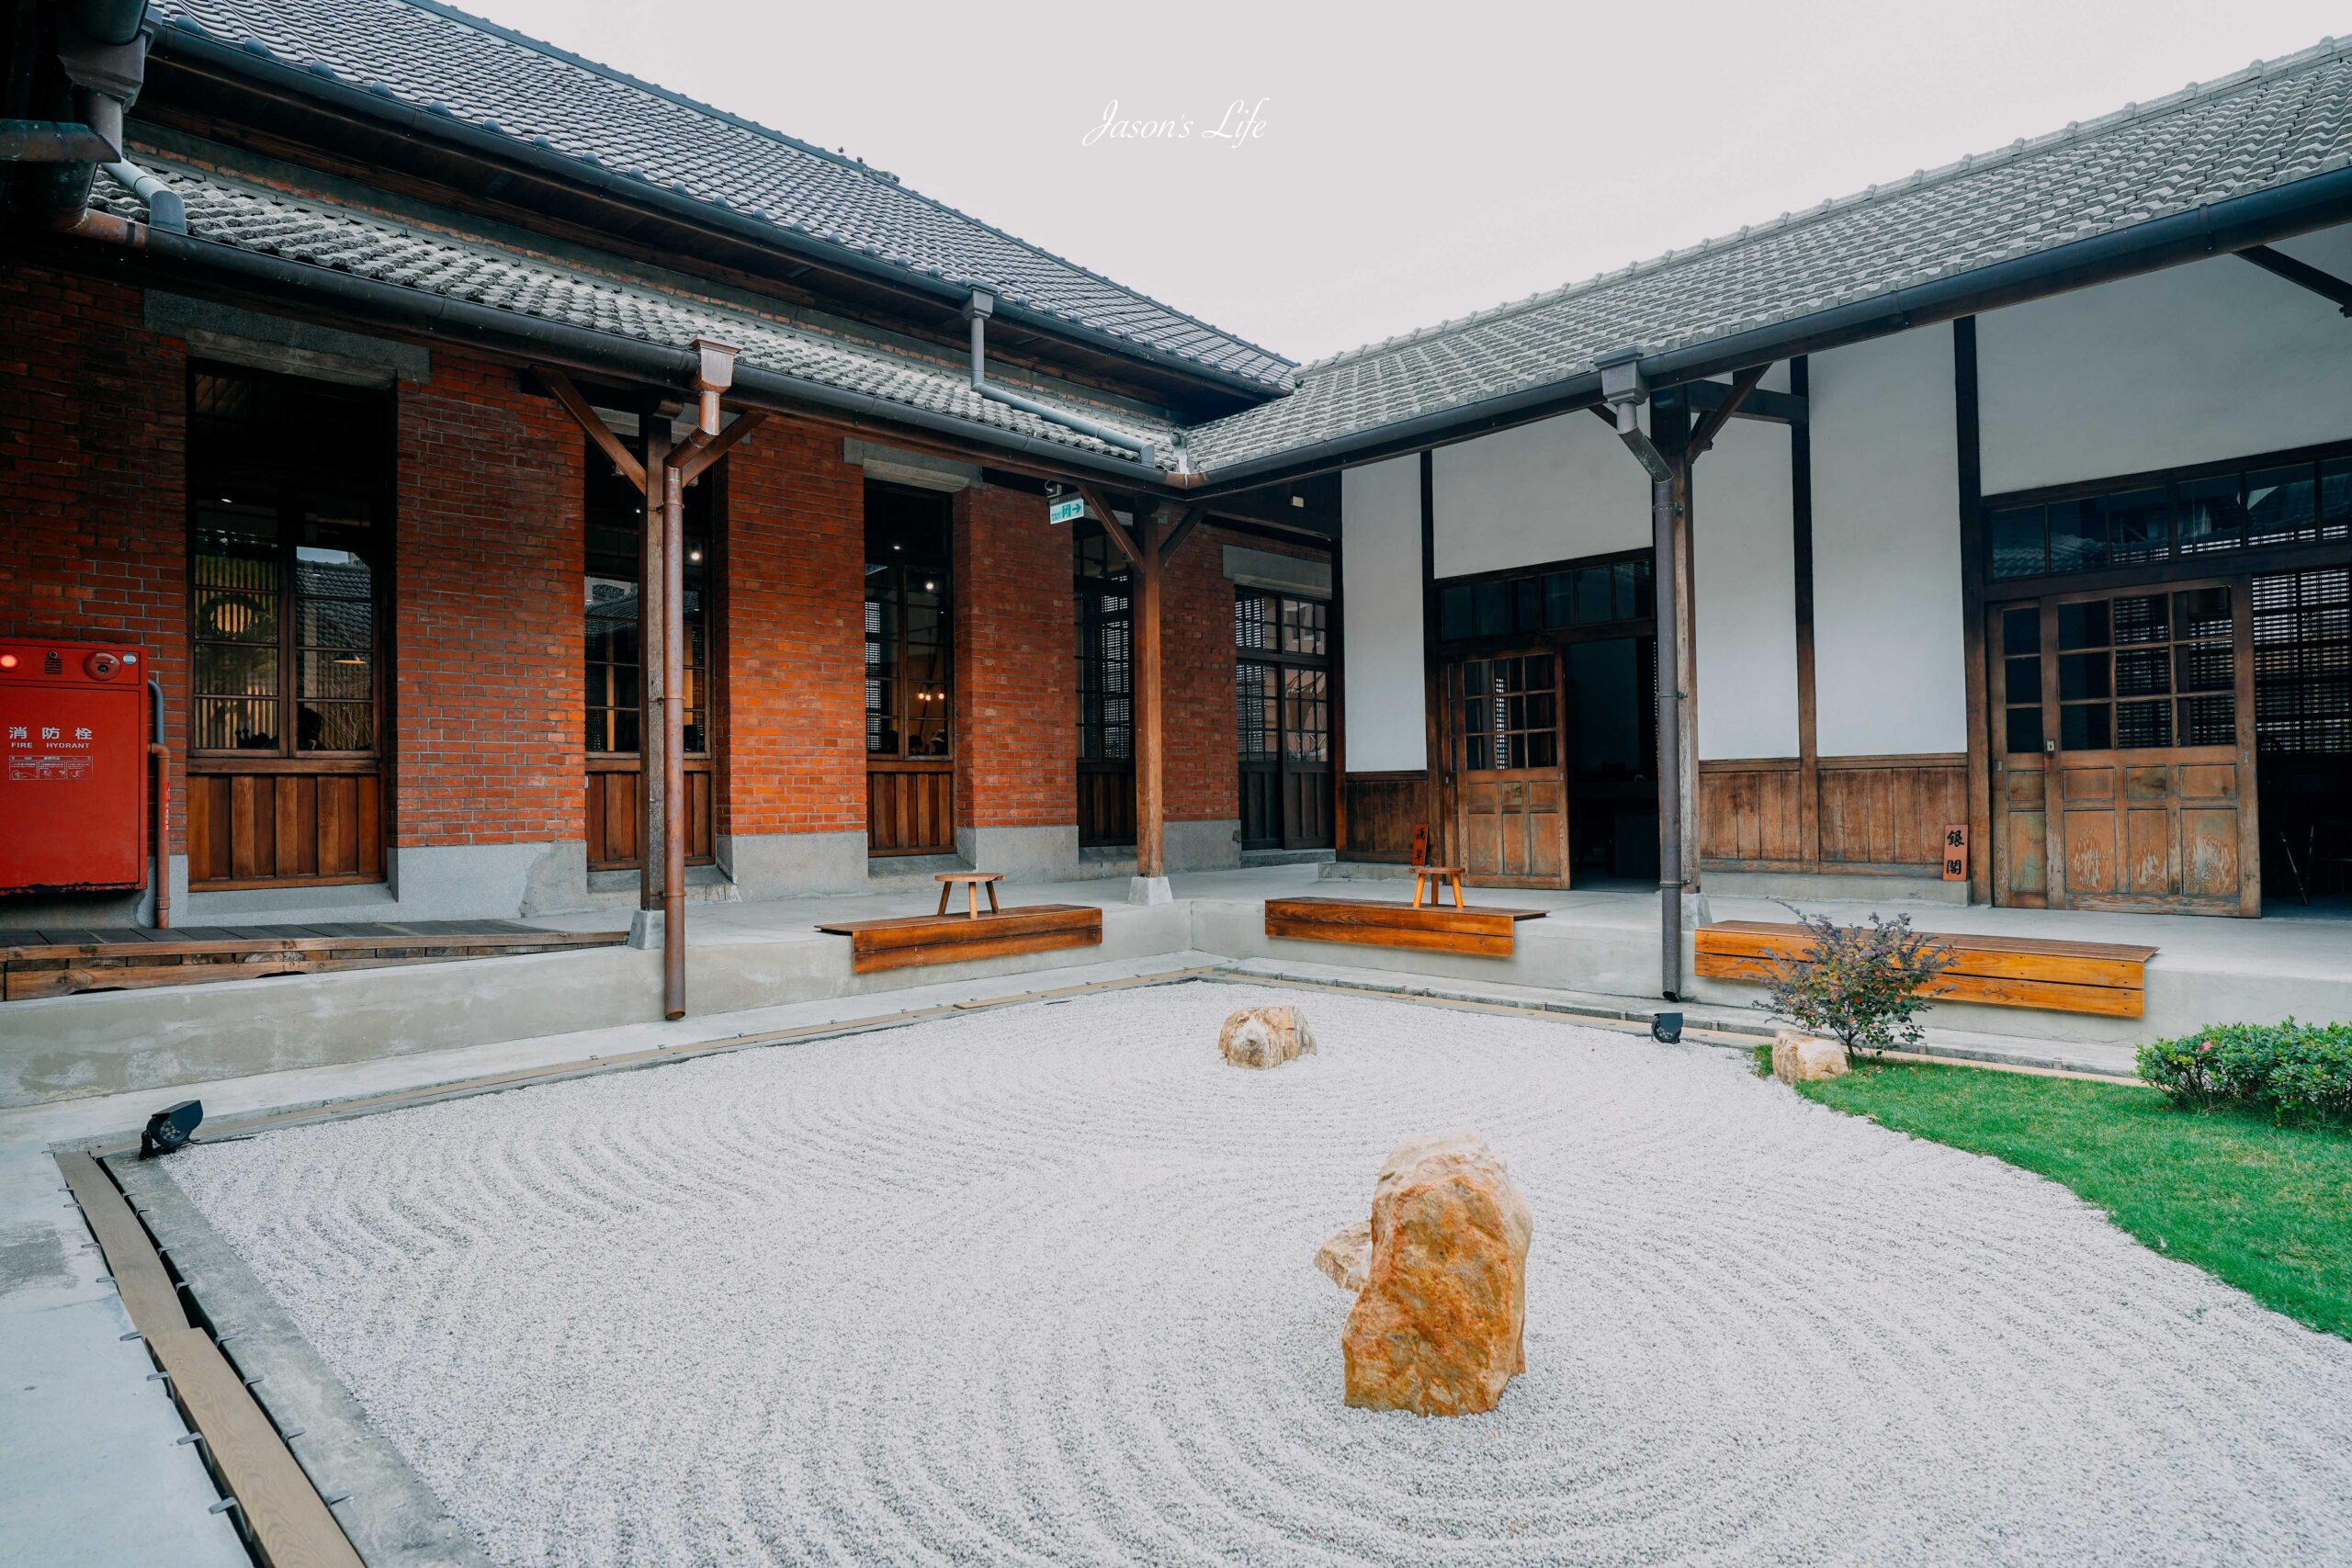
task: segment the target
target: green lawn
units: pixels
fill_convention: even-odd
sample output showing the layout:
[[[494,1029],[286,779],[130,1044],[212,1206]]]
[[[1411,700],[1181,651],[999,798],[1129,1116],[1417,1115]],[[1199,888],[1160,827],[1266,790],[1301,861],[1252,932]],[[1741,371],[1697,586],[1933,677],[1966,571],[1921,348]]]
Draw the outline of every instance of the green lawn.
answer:
[[[1995,1156],[2058,1181],[2110,1214],[2115,1223],[2143,1243],[2202,1269],[2312,1327],[2352,1338],[2352,1133],[2341,1128],[2277,1126],[2266,1116],[2234,1111],[2183,1111],[2153,1089],[1956,1066],[1889,1064],[1860,1066],[1846,1077],[1803,1085],[1800,1091],[1821,1103],[1926,1139]],[[1758,1055],[1769,1073],[1769,1047]]]

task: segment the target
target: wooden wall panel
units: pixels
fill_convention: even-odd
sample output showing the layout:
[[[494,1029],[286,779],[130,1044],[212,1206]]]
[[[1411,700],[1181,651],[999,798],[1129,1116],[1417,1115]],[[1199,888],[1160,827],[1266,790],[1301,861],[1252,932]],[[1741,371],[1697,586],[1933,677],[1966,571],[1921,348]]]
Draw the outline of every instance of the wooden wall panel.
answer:
[[[1118,846],[1136,842],[1135,777],[1132,763],[1080,761],[1077,764],[1076,781],[1077,821],[1081,846]]]
[[[947,763],[870,761],[867,772],[867,827],[869,856],[952,852],[954,849],[953,771]]]
[[[1912,873],[1939,866],[1943,828],[1966,819],[1966,761],[1961,754],[1915,756],[1824,758],[1818,761],[1818,794],[1810,804],[1804,798],[1804,774],[1797,758],[1702,762],[1700,773],[1702,869]],[[1804,841],[1808,803],[1817,825],[1818,846]]]
[[[641,774],[635,758],[593,758],[586,777],[584,824],[588,865],[591,870],[621,870],[638,868],[642,825]],[[686,858],[689,863],[710,863],[714,858],[712,804],[715,773],[707,759],[688,759],[685,767],[687,813]]]
[[[185,788],[189,886],[208,889],[381,881],[383,874],[381,776],[345,769],[318,773],[269,769],[190,773]]]
[[[1345,775],[1343,785],[1346,841],[1339,846],[1340,857],[1345,860],[1408,863],[1416,827],[1430,825],[1433,847],[1439,837],[1429,808],[1429,780],[1425,770],[1353,773]]]

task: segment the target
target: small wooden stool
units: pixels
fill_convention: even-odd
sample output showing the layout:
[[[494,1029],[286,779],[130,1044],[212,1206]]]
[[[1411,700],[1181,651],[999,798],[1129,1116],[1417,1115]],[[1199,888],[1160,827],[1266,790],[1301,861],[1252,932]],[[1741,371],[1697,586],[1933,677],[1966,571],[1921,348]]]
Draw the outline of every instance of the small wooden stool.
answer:
[[[986,887],[990,913],[999,912],[1000,908],[994,885],[1001,879],[1002,873],[969,873],[938,874],[935,878],[942,886],[937,915],[945,915],[952,892],[956,884],[964,886],[967,897],[967,917],[978,919],[978,893],[982,886]]]
[[[1458,909],[1464,907],[1462,882],[1464,867],[1424,865],[1414,867],[1415,886],[1412,906],[1417,908],[1422,907],[1425,895],[1431,908],[1441,908],[1439,897],[1443,886],[1450,884],[1453,907]]]

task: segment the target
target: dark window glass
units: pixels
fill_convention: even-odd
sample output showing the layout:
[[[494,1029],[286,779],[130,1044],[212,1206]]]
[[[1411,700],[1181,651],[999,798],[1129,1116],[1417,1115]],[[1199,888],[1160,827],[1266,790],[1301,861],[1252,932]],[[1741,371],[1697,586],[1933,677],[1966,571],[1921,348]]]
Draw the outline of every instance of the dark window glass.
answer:
[[[2004,611],[2002,622],[2004,651],[2011,655],[2039,653],[2041,647],[2041,615],[2038,606],[2028,606]]]
[[[1447,639],[1465,638],[1475,635],[1476,630],[1473,590],[1466,583],[1444,587],[1440,595],[1441,636]]]
[[[2052,503],[2047,510],[2051,571],[2086,570],[2106,565],[2109,558],[2109,514],[2105,498],[2095,497]]]
[[[2234,698],[2227,695],[2188,697],[2180,703],[2181,744],[2187,746],[2229,746],[2236,743]]]
[[[2112,641],[2118,645],[2134,645],[2165,641],[2168,636],[2165,596],[2158,594],[2119,597],[2111,602],[2109,615],[2112,624]]]
[[[1282,693],[1284,714],[1283,742],[1284,754],[1293,761],[1324,763],[1329,761],[1330,724],[1327,671],[1293,666],[1282,671]]]
[[[2352,536],[2352,458],[2337,458],[2323,464],[2320,470],[2319,515],[2319,536],[2323,539],[2335,542]]]
[[[2109,646],[2109,604],[2103,599],[2063,604],[2058,608],[2058,645],[2062,651]]]
[[[2170,692],[2170,660],[2165,649],[2119,649],[2114,657],[2115,695],[2127,698],[2164,694]]]
[[[1656,614],[1654,563],[1647,558],[1634,562],[1634,616],[1637,619],[1653,618]]]
[[[2115,744],[2120,749],[2145,749],[2171,746],[2173,705],[2165,701],[2118,703],[2115,712]]]
[[[1575,573],[1568,571],[1546,573],[1543,579],[1544,610],[1544,624],[1549,627],[1559,627],[1572,625],[1574,618],[1573,591]]]
[[[1281,731],[1277,666],[1243,660],[1236,662],[1236,679],[1238,754],[1243,761],[1263,761],[1273,758]]]
[[[1577,574],[1577,619],[1579,624],[1605,623],[1613,618],[1614,576],[1612,568],[1581,568]]]
[[[2307,464],[2254,471],[2246,476],[2245,513],[2254,545],[2312,541],[2316,536],[2315,515],[2316,490],[2314,467]]]
[[[1512,585],[1515,605],[1515,629],[1524,632],[1539,630],[1543,626],[1540,584],[1532,576],[1513,581]]]
[[[1080,527],[1073,536],[1077,654],[1079,759],[1089,761],[1125,761],[1133,759],[1133,691],[1131,570],[1097,525]],[[1248,612],[1264,636],[1265,595],[1243,595],[1254,602]]]
[[[2094,652],[2065,654],[2061,657],[2059,671],[2059,694],[2062,701],[2105,698],[2112,695],[2110,674],[2110,656],[2105,649]]]
[[[2257,746],[2265,752],[2343,757],[2352,753],[2352,570],[2323,568],[2257,577],[2253,585]]]
[[[2005,683],[2008,702],[2038,701],[2041,688],[2041,660],[2037,655],[2008,657],[2005,661]]]
[[[1505,580],[1475,584],[1476,619],[1476,633],[1481,636],[1506,635],[1512,629],[1510,584]]]
[[[2173,636],[2178,640],[2228,638],[2233,634],[2230,590],[2225,586],[2208,587],[2172,593]]]
[[[1322,601],[1283,597],[1281,601],[1281,645],[1283,651],[1318,657],[1325,653],[1327,606]]]
[[[642,751],[642,649],[645,645],[639,590],[645,510],[642,495],[592,450],[587,460],[583,497],[584,553],[582,624],[585,683],[585,749],[593,755],[634,755]],[[714,570],[709,487],[697,485],[685,491],[683,513],[684,603],[681,608],[685,635],[683,728],[686,754],[708,754],[707,684],[711,585]]]
[[[1991,514],[1988,528],[1995,578],[2018,578],[2040,575],[2047,570],[2042,508],[2034,506],[1999,510]]]
[[[1236,645],[1238,649],[1261,650],[1274,649],[1278,633],[1276,624],[1278,599],[1273,595],[1245,591],[1238,592],[1236,598]]]
[[[2107,498],[2110,561],[2118,565],[2142,563],[2160,559],[2169,553],[2172,505],[2170,491],[2160,487]]]
[[[2041,753],[2043,750],[2044,739],[2041,709],[2038,706],[2011,706],[2007,710],[2006,751],[2009,754]]]
[[[2245,541],[2245,519],[2241,499],[2240,481],[2235,474],[2184,481],[2179,487],[2180,552],[2185,555],[2238,547]]]
[[[2064,705],[2061,709],[2061,748],[2069,751],[2111,750],[2110,707],[2105,703]]]

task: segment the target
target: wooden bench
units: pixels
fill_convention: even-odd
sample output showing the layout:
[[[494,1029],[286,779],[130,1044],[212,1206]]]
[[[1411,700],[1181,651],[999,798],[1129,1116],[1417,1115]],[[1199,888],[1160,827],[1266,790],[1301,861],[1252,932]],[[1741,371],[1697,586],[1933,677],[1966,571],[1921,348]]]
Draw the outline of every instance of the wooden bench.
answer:
[[[1509,957],[1513,953],[1515,923],[1543,917],[1544,910],[1495,907],[1452,908],[1320,897],[1270,898],[1264,905],[1264,931],[1268,937],[1450,952],[1491,957]]]
[[[2139,1019],[2144,1011],[2144,964],[2159,951],[2154,947],[2062,940],[1938,932],[1927,934],[1951,951],[1956,963],[1938,980],[1941,1000]],[[1799,925],[1764,922],[1726,922],[1700,928],[1695,933],[1695,974],[1705,978],[1762,982],[1776,960],[1805,957],[1814,944],[1810,933]]]
[[[820,924],[817,930],[851,938],[854,973],[862,973],[968,961],[1102,943],[1102,910],[1099,907],[1053,904],[1019,907],[960,915],[936,914]]]

